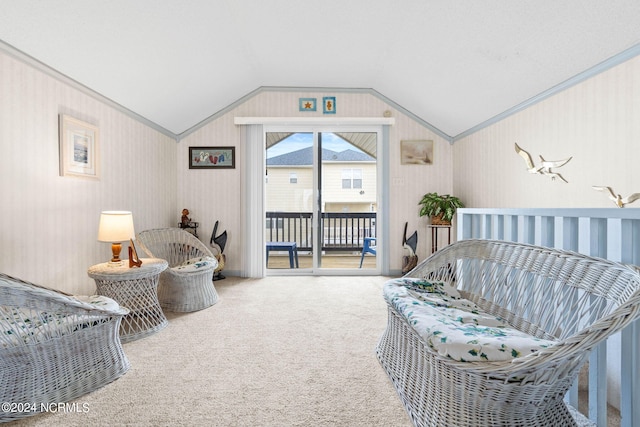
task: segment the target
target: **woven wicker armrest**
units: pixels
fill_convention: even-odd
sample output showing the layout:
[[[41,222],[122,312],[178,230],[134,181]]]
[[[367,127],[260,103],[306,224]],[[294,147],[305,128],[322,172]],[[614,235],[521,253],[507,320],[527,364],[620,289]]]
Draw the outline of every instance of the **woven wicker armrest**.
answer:
[[[18,307],[40,311],[54,311],[62,313],[104,316],[125,316],[129,311],[126,307],[120,307],[115,310],[81,301],[75,297],[68,294],[59,292],[50,288],[39,286],[23,280],[0,273],[0,297],[1,305]]]
[[[606,260],[565,251],[507,242],[466,240],[438,251],[405,276],[446,281],[455,285],[462,294],[492,314],[500,316],[514,327],[537,337],[556,340],[555,345],[508,362],[476,362],[468,364],[450,361],[459,369],[473,372],[522,376],[546,367],[556,369],[573,365],[566,360],[577,361],[600,342],[623,328],[640,315],[640,276],[635,268]]]
[[[34,405],[34,410],[25,409],[25,412],[0,412],[0,422],[9,421],[34,415],[42,408],[41,403],[67,402],[99,388],[116,379],[127,371],[130,365],[123,351],[118,333],[121,320],[128,310],[121,307],[111,309],[81,301],[71,296],[0,273],[0,370],[2,377],[0,384],[0,398],[5,402],[28,402]],[[117,307],[116,301],[102,297],[91,299]]]
[[[209,307],[218,301],[218,295],[212,281],[217,262],[211,251],[197,238],[187,231],[177,228],[143,230],[136,237],[142,249],[148,256],[167,260],[169,268],[161,273],[158,289],[158,298],[163,308],[170,311],[183,312],[188,312],[200,310]],[[212,264],[195,271],[181,271],[175,268],[190,260],[207,256],[214,260]]]
[[[150,257],[163,259],[167,260],[170,268],[181,264],[190,259],[206,256],[215,258],[211,251],[196,237],[184,230],[177,228],[166,228],[164,229],[155,229],[142,231],[137,236],[136,242],[140,245],[141,249]]]
[[[568,251],[517,243],[486,240],[463,240],[441,249],[406,274],[405,278],[447,282],[457,290],[461,296],[477,305],[483,313],[499,318],[518,331],[538,339],[549,340],[552,344],[525,355],[502,361],[457,361],[439,354],[415,331],[404,316],[389,303],[389,323],[376,348],[379,360],[391,379],[416,425],[484,425],[571,426],[575,423],[562,399],[574,381],[593,348],[607,338],[640,317],[640,275],[636,269],[625,265]],[[448,396],[461,396],[453,400]]]

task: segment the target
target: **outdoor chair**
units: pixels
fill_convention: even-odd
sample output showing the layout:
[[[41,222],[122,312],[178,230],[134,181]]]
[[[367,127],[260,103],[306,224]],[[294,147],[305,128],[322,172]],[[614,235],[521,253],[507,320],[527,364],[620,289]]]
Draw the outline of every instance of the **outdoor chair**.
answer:
[[[144,252],[150,257],[163,259],[168,262],[169,267],[160,274],[158,289],[158,300],[163,308],[175,312],[191,312],[201,310],[214,305],[218,300],[218,295],[213,283],[213,275],[218,263],[211,251],[197,238],[187,231],[177,228],[167,228],[142,231],[137,236],[137,241]]]
[[[124,353],[119,336],[120,319],[130,311],[119,306],[117,302],[104,296],[75,297],[0,273],[0,398],[3,404],[0,414],[0,422],[6,422],[36,414],[51,405],[68,402],[95,390],[117,379],[129,369],[130,365]]]
[[[363,243],[363,248],[361,256],[360,264],[359,268],[362,268],[364,257],[366,253],[370,253],[374,255],[375,257],[376,253],[376,248],[375,244],[376,242],[376,238],[374,237],[365,237]]]

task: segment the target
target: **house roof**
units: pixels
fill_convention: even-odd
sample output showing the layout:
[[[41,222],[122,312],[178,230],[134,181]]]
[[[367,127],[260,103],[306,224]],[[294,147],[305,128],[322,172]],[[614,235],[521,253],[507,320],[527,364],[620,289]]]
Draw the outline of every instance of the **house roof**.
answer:
[[[267,166],[308,166],[313,164],[313,147],[308,147],[302,149],[270,158],[266,159]],[[322,149],[322,161],[329,162],[372,162],[376,159],[367,154],[348,149],[341,152],[337,152],[327,149]]]
[[[108,0],[80,1],[0,0],[0,49],[15,51],[55,70],[135,113],[170,134],[182,135],[261,87],[304,88],[338,94],[341,90],[372,89],[449,137],[459,135],[548,91],[640,53],[640,2],[636,0],[486,0],[408,0],[397,2],[379,0],[315,1],[187,0]]]

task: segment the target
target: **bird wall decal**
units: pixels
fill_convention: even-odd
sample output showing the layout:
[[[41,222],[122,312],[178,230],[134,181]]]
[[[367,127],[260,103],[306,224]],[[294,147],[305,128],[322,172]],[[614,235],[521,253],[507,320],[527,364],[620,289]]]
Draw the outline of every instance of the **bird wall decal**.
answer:
[[[630,204],[634,202],[640,198],[640,193],[634,193],[624,198],[622,198],[620,194],[616,194],[611,187],[603,186],[592,186],[593,190],[599,191],[608,192],[608,198],[613,201],[616,206],[622,209],[626,204]]]
[[[558,168],[564,165],[570,161],[572,157],[563,160],[553,161],[546,161],[540,154],[540,164],[535,166],[530,154],[516,143],[515,144],[515,151],[524,159],[528,172],[534,174],[541,174],[550,177],[552,181],[558,178],[566,183],[568,182],[560,173],[554,172],[550,168]]]

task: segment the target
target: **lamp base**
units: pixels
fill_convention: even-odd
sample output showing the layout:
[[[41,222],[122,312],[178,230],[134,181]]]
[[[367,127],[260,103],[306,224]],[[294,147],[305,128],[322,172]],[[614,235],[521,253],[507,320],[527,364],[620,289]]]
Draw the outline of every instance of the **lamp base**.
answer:
[[[124,261],[120,259],[119,254],[120,256],[121,248],[121,243],[117,242],[116,243],[112,243],[112,254],[113,256],[108,265],[112,267],[115,267],[124,265]]]
[[[122,260],[118,260],[120,261],[111,261],[107,262],[107,267],[120,267],[125,265],[125,262]]]

